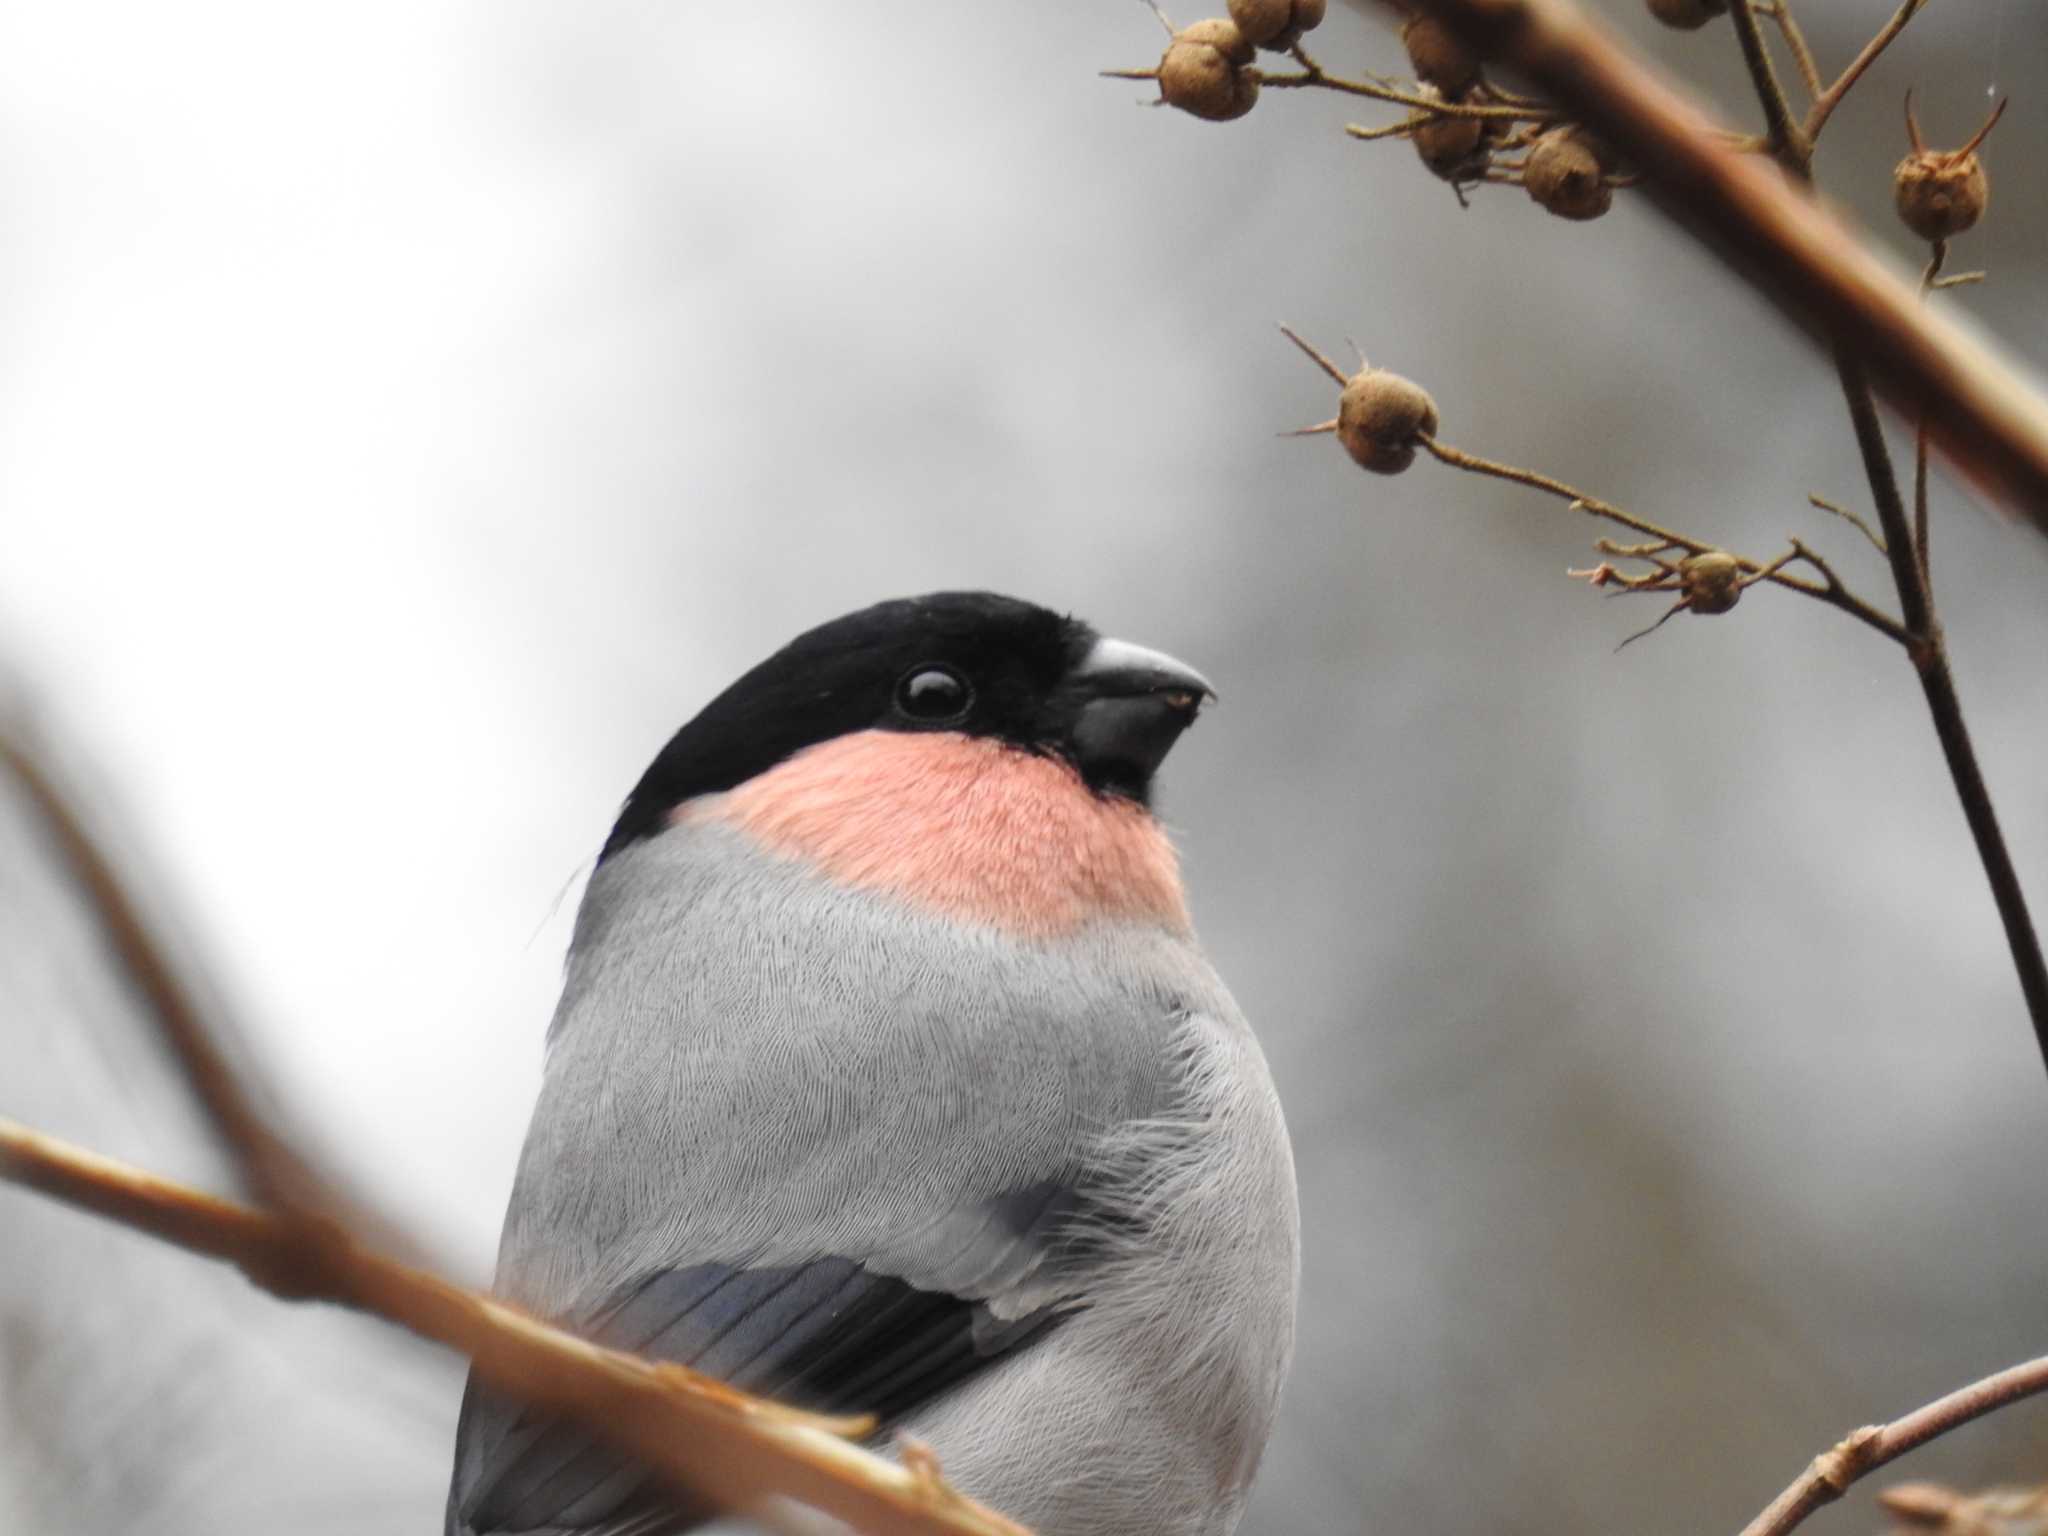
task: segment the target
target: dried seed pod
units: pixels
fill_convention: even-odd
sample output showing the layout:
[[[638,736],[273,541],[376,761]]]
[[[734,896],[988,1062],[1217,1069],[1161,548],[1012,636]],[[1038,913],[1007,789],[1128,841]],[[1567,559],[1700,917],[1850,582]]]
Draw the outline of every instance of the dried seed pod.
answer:
[[[1256,46],[1284,53],[1297,44],[1302,34],[1317,27],[1326,17],[1326,0],[1229,0],[1229,15],[1247,40]]]
[[[1435,435],[1438,425],[1437,409],[1431,396],[1416,383],[1387,371],[1367,368],[1348,379],[1341,393],[1336,432],[1352,459],[1368,471],[1392,475],[1406,470],[1415,458],[1417,434]]]
[[[1490,151],[1484,143],[1487,120],[1480,117],[1430,114],[1409,134],[1420,157],[1434,175],[1454,183],[1474,181],[1484,174],[1490,159]],[[1435,86],[1425,83],[1419,87],[1419,95],[1433,102],[1441,102],[1444,98]]]
[[[1449,99],[1456,100],[1480,80],[1481,61],[1433,15],[1414,15],[1401,26],[1400,35],[1417,80],[1436,87]]]
[[[1895,204],[1899,217],[1917,236],[1931,243],[1944,241],[1977,225],[1988,205],[1989,177],[1977,152],[2007,105],[2002,100],[1969,143],[1954,151],[1929,150],[1922,142],[1908,93],[1906,109],[1907,124],[1912,150],[1897,166],[1894,173]]]
[[[1915,154],[1901,161],[1894,173],[1895,204],[1900,218],[1917,236],[1929,242],[1944,241],[1973,227],[1981,218],[1989,199],[1988,177],[1979,158],[1973,154],[1958,162],[1939,154]]]
[[[1575,128],[1565,127],[1545,133],[1531,148],[1523,164],[1523,180],[1530,197],[1554,215],[1575,220],[1590,220],[1605,214],[1612,205],[1612,192],[1604,180],[1604,171],[1594,145]]]
[[[1657,20],[1670,27],[1683,30],[1697,30],[1726,11],[1726,0],[1648,0],[1648,9]]]
[[[1236,24],[1226,19],[1212,19],[1195,23],[1175,34],[1157,70],[1161,97],[1167,104],[1209,121],[1227,121],[1249,113],[1257,98],[1260,86],[1256,72],[1248,68],[1254,50]]]
[[[1697,614],[1725,614],[1735,607],[1741,595],[1743,571],[1738,560],[1724,551],[1715,550],[1691,556],[1679,563],[1680,586],[1684,604]]]

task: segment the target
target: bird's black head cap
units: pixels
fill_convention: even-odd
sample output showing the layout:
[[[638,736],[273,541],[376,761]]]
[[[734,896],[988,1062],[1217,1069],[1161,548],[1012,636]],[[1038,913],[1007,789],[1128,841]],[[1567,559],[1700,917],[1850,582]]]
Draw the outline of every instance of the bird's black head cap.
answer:
[[[698,796],[733,788],[811,746],[859,731],[947,731],[991,739],[1068,760],[1093,791],[1148,803],[1153,773],[1213,691],[1201,676],[1168,656],[1100,636],[1090,625],[1033,604],[987,592],[947,592],[881,603],[810,630],[738,679],[677,733],[634,787],[599,859],[663,830],[674,808]]]
[[[600,858],[660,831],[673,808],[694,797],[734,787],[810,746],[861,730],[947,730],[1004,740],[1028,750],[1062,750],[1063,694],[1099,638],[1090,625],[1027,602],[987,592],[947,592],[880,603],[810,630],[740,677],[673,737],[632,790]]]

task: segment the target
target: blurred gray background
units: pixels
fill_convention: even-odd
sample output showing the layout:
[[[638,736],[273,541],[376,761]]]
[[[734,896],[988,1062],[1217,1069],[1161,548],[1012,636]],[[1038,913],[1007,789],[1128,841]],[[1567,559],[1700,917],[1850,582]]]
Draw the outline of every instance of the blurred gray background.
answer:
[[[1836,386],[1814,351],[1633,198],[1584,227],[1489,187],[1464,211],[1402,145],[1347,142],[1369,104],[1272,91],[1243,122],[1201,125],[1094,71],[1155,60],[1162,34],[1136,0],[978,6],[375,0],[345,7],[105,2],[0,7],[0,639],[11,719],[55,734],[304,1125],[478,1281],[487,1276],[577,888],[618,800],[665,737],[730,677],[806,626],[885,595],[984,584],[1056,604],[1203,666],[1225,699],[1171,762],[1165,792],[1205,939],[1262,1034],[1295,1129],[1306,1227],[1301,1352],[1247,1532],[1729,1531],[1835,1437],[2048,1344],[2048,1094],[1999,931],[1909,670],[1876,635],[1775,591],[1614,652],[1658,600],[1604,601],[1564,576],[1600,529],[1531,494],[1421,464],[1400,480],[1363,476],[1331,441],[1274,436],[1332,413],[1332,390],[1272,329],[1286,319],[1341,355],[1347,338],[1435,391],[1447,441],[1546,470],[1670,524],[1767,556],[1796,530],[1877,597],[1882,564],[1805,493],[1867,506]],[[58,1532],[435,1531],[458,1372],[362,1321],[282,1306],[197,1263],[0,1190],[0,1528]],[[2048,359],[2048,20],[2035,0],[1937,0],[1828,131],[1823,178],[1905,260],[1887,205],[1907,83],[1934,138],[1957,143],[2004,92],[1992,217],[1955,252],[1994,281],[1949,297],[2023,359]],[[217,1177],[19,803],[0,796],[0,1111],[199,1178]],[[2021,867],[2048,906],[2048,543],[1942,483],[1933,560],[1971,717]],[[2020,1408],[1900,1469],[1972,1481],[2048,1475],[2048,1411]],[[1726,24],[1682,38],[1613,0],[1615,21],[1734,116],[1753,119]],[[1887,0],[1801,0],[1823,66],[1839,66],[1890,10]],[[1400,69],[1392,32],[1347,11],[1313,39],[1331,67]],[[1816,1529],[1872,1529],[1863,1496]]]

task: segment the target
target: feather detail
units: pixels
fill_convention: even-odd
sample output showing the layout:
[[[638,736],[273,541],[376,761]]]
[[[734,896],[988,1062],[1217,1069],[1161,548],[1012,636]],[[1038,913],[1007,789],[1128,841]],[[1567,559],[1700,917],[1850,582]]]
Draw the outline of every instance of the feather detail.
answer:
[[[955,733],[909,733],[869,730],[813,746],[728,791],[687,801],[672,813],[677,821],[718,821],[736,825],[773,852],[810,861],[842,883],[889,893],[931,911],[1037,940],[1058,937],[1100,918],[1150,921],[1182,935],[1191,930],[1173,845],[1148,809],[1126,798],[1096,793],[1062,760]]]

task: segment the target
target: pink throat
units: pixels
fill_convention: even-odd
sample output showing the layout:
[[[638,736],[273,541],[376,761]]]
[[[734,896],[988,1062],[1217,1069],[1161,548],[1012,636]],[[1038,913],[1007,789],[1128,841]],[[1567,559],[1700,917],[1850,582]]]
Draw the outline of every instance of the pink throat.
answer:
[[[1099,918],[1151,921],[1184,933],[1190,927],[1172,844],[1144,806],[1092,792],[1068,763],[959,734],[865,731],[816,745],[729,791],[686,802],[672,814],[680,822],[715,821],[737,825],[776,853],[812,861],[839,882],[894,894],[927,910],[1032,937],[1057,937]]]

